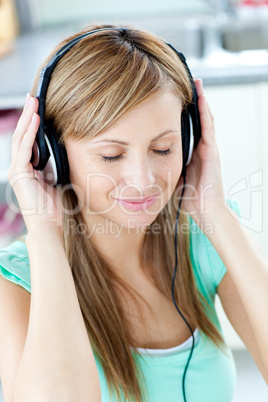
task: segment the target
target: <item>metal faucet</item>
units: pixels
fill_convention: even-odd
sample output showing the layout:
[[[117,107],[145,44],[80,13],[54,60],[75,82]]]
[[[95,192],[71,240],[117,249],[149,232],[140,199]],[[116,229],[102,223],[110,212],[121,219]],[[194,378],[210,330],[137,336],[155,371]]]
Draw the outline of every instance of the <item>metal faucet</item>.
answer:
[[[224,22],[235,16],[235,7],[239,0],[204,0],[209,6],[213,12],[217,20],[221,22]]]
[[[203,0],[208,4],[212,11],[214,16],[213,20],[207,21],[203,28],[203,39],[206,44],[204,51],[204,57],[208,57],[215,52],[222,51],[222,41],[220,32],[219,27],[227,24],[236,17],[236,4],[241,0]]]

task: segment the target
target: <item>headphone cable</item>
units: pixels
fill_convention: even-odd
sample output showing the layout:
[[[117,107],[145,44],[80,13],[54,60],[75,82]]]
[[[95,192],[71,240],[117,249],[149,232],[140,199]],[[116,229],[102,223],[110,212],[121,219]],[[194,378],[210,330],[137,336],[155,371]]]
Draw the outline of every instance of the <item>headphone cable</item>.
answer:
[[[177,214],[175,230],[175,265],[173,277],[172,282],[172,294],[173,302],[178,312],[181,316],[190,330],[192,338],[192,345],[191,349],[186,366],[185,367],[182,380],[182,387],[184,402],[187,402],[186,398],[185,387],[185,382],[186,374],[189,364],[191,358],[193,353],[195,342],[194,335],[192,330],[188,322],[179,309],[176,303],[174,295],[174,290],[175,278],[177,270],[177,231],[178,221],[180,210],[182,200],[185,189],[186,177],[186,175],[183,175],[184,180],[184,184],[181,197],[180,200]]]

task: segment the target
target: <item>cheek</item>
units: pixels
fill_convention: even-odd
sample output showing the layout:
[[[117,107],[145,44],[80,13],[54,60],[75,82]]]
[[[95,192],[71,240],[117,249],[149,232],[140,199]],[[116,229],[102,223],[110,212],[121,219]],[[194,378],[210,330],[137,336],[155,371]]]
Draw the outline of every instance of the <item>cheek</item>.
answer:
[[[105,211],[109,208],[112,201],[112,197],[113,191],[116,186],[115,179],[110,174],[102,172],[91,172],[86,175],[86,179],[83,186],[84,190],[85,198],[87,206],[92,210],[98,212]]]
[[[77,159],[69,160],[70,176],[70,180],[72,184],[81,187],[84,192],[88,192],[92,187],[92,191],[100,191],[108,188],[112,188],[113,184],[115,181],[113,177],[109,172],[109,169],[102,169],[96,164],[88,161]]]
[[[69,166],[69,172],[70,182],[73,184],[77,185],[81,185],[81,180],[83,177],[81,174],[82,171],[83,173],[83,165],[77,161],[74,160],[68,156]]]
[[[89,192],[93,195],[94,193],[96,198],[100,198],[97,196],[101,194],[106,194],[110,192],[116,185],[116,183],[114,179],[111,175],[104,173],[93,172],[88,174],[86,178],[86,182],[85,186]]]
[[[168,186],[174,189],[181,175],[182,169],[182,154],[181,152],[177,152],[173,154],[175,155],[170,156],[169,160],[165,162],[161,165],[161,169],[158,170],[161,172],[161,177],[167,181],[168,179]]]

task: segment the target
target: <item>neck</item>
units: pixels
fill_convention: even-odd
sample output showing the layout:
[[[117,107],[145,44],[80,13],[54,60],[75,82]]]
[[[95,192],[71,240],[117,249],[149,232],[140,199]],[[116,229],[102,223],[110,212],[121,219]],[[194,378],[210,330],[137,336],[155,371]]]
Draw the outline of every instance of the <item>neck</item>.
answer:
[[[111,265],[112,267],[116,267],[117,273],[126,278],[130,273],[130,269],[133,274],[133,268],[140,269],[141,265],[140,256],[145,236],[145,228],[137,227],[126,227],[125,225],[112,222],[105,218],[100,218],[99,216],[94,219],[94,217],[90,217],[90,222],[87,218],[87,224],[89,229],[90,241],[92,241],[95,247],[105,258]]]

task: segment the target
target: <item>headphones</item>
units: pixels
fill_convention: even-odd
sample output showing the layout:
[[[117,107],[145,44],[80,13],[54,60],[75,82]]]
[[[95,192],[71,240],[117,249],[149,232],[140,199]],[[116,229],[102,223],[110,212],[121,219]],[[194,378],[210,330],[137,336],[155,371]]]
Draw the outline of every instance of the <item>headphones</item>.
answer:
[[[77,43],[84,38],[98,32],[109,30],[118,30],[123,37],[128,30],[124,28],[103,28],[91,31],[81,35],[68,42],[55,54],[41,71],[36,92],[36,96],[39,100],[39,104],[38,113],[40,117],[40,123],[33,147],[31,161],[34,169],[39,171],[42,176],[47,183],[53,186],[61,186],[70,183],[69,176],[69,166],[66,149],[59,141],[59,133],[57,133],[52,121],[45,121],[44,117],[45,113],[45,103],[47,91],[52,72],[60,59]],[[198,97],[194,81],[183,54],[179,52],[171,45],[166,43],[177,55],[186,68],[191,84],[193,95],[192,103],[188,106],[187,110],[182,111],[181,118],[182,135],[183,163],[182,176],[186,177],[186,166],[188,166],[191,160],[194,148],[196,148],[201,137],[201,132],[200,119],[197,102]]]

